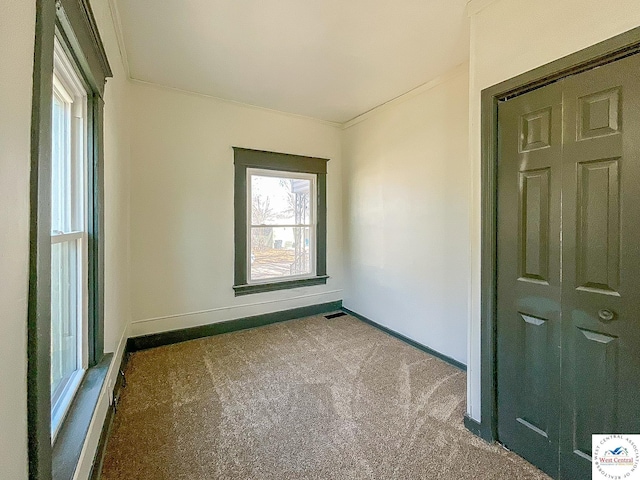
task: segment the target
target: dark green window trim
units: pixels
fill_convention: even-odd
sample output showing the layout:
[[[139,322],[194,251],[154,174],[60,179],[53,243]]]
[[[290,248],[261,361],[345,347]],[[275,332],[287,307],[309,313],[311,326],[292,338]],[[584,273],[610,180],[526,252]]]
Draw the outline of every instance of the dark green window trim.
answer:
[[[234,151],[235,178],[234,189],[235,231],[235,275],[233,288],[236,296],[315,285],[325,284],[328,277],[326,271],[326,238],[327,234],[326,219],[327,214],[326,195],[326,179],[328,159],[295,155],[233,147]],[[310,278],[276,281],[269,283],[249,284],[247,277],[247,190],[246,177],[248,168],[256,168],[289,172],[316,174],[316,178],[317,192],[316,259],[316,275]]]
[[[110,365],[113,360],[113,353],[105,354],[99,364],[87,370],[84,376],[53,446],[52,459],[53,479],[69,479],[73,477],[92,418],[100,398],[100,393],[106,380]]]
[[[54,475],[53,465],[68,464],[72,475],[85,437],[74,443],[74,448],[60,448],[60,433],[55,445],[51,444],[50,352],[51,286],[51,228],[50,198],[51,194],[52,81],[53,75],[54,35],[59,38],[76,64],[87,88],[88,123],[90,134],[88,140],[90,197],[93,201],[89,208],[89,311],[88,328],[90,337],[89,348],[89,369],[85,374],[84,385],[103,374],[104,362],[111,361],[104,357],[103,335],[104,301],[103,194],[103,95],[106,78],[112,75],[88,0],[36,0],[36,9],[31,136],[30,211],[29,291],[28,300],[27,363],[27,399],[29,479],[69,478],[66,473]],[[94,413],[95,403],[89,402],[81,387],[70,411],[64,421],[60,431],[84,423],[73,413],[77,411]]]

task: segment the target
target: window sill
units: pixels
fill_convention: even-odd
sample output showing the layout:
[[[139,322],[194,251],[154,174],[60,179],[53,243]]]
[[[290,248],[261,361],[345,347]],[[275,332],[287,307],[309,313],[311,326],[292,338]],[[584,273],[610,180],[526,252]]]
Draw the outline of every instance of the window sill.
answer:
[[[63,420],[52,449],[53,480],[69,480],[73,478],[89,428],[91,421],[100,398],[100,393],[105,382],[110,365],[113,359],[113,353],[105,355],[97,365],[87,370],[66,416]]]
[[[327,275],[314,276],[316,277],[268,283],[253,284],[235,285],[233,287],[236,296],[240,296],[244,295],[274,291],[316,285],[326,284],[326,280],[330,277]]]

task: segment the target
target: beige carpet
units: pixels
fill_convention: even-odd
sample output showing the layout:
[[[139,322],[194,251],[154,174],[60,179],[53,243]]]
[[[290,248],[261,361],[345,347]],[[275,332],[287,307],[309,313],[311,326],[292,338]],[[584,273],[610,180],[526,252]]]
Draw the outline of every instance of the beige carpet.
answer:
[[[466,375],[457,369],[394,338],[348,315],[330,320],[316,316],[134,353],[126,370],[128,385],[123,391],[107,449],[102,478],[106,480],[173,479],[543,479],[547,477],[518,456],[481,440],[465,430],[462,421],[465,407]]]

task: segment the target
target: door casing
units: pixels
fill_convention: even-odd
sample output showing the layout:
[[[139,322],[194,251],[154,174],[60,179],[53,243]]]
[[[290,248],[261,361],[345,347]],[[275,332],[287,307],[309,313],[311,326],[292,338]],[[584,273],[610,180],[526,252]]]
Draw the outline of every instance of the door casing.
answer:
[[[496,350],[497,280],[497,176],[498,154],[498,103],[553,83],[563,78],[604,65],[640,52],[640,26],[614,37],[554,61],[488,88],[481,91],[481,423],[465,415],[465,426],[472,432],[488,441],[498,441]]]

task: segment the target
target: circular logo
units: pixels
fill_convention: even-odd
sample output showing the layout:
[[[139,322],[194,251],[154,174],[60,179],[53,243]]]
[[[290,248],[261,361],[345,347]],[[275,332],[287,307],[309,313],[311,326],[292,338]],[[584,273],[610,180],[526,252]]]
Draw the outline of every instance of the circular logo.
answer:
[[[630,435],[605,435],[596,443],[592,456],[595,469],[606,478],[617,479],[635,479],[640,472],[640,453],[639,446]]]

